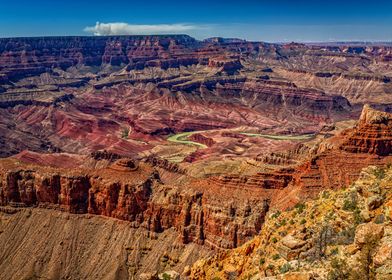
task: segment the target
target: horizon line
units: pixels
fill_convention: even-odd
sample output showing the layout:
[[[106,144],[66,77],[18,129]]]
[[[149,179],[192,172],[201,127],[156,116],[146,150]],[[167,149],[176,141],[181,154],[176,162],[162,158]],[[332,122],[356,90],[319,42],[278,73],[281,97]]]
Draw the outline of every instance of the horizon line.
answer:
[[[21,36],[8,36],[4,37],[0,36],[0,40],[9,39],[28,39],[51,38],[67,38],[74,37],[95,38],[134,37],[146,37],[150,36],[157,37],[183,36],[187,36],[194,39],[194,40],[202,42],[209,39],[217,38],[226,39],[241,40],[245,42],[253,42],[282,44],[293,43],[313,44],[332,43],[383,43],[392,44],[392,39],[372,40],[344,39],[334,40],[319,40],[315,41],[309,40],[283,40],[279,41],[257,40],[250,40],[242,38],[234,37],[226,37],[218,36],[206,37],[202,39],[197,39],[189,34],[183,33],[170,33],[168,34],[130,34],[108,35],[47,35],[43,35]]]

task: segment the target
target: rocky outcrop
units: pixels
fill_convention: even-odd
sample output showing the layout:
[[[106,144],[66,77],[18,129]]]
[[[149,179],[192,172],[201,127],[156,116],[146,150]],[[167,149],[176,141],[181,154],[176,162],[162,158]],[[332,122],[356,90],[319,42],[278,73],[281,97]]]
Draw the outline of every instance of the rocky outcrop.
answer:
[[[273,211],[268,216],[261,232],[256,238],[236,249],[220,253],[208,258],[197,261],[192,268],[190,279],[231,279],[235,278],[239,279],[248,278],[251,274],[254,279],[264,279],[264,277],[275,279],[345,279],[358,278],[375,279],[389,279],[391,275],[392,255],[391,245],[392,229],[390,222],[382,218],[390,211],[389,203],[392,198],[390,185],[392,168],[380,169],[376,167],[369,167],[361,172],[361,177],[349,188],[337,191],[323,191],[316,200],[311,200],[306,203],[300,203],[285,212]],[[386,198],[378,210],[367,208],[366,200],[377,193]],[[381,172],[385,176],[378,176]]]
[[[145,158],[142,160],[150,164],[155,167],[158,167],[173,173],[184,174],[187,172],[178,165],[178,164],[171,162],[170,162],[167,160],[152,156],[150,156]]]
[[[192,141],[203,144],[209,147],[215,144],[215,142],[212,138],[208,137],[205,136],[199,133],[194,133],[196,134],[193,134],[189,137],[187,138],[191,141]]]
[[[392,154],[392,114],[380,112],[373,109],[367,105],[365,105],[355,131],[347,137],[347,141],[342,146],[343,150],[356,153],[366,153],[375,154],[381,156],[387,156]]]
[[[212,57],[214,58],[209,58],[208,65],[209,67],[213,68],[217,68],[224,72],[232,74],[241,69],[242,65],[238,57]]]

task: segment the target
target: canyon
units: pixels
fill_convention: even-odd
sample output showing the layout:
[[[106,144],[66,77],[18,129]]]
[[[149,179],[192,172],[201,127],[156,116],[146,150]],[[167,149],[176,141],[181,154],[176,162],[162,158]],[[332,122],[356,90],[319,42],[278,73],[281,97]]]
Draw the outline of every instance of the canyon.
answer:
[[[277,44],[218,38],[200,41],[186,35],[141,36],[1,38],[0,44],[0,244],[4,249],[0,256],[0,278],[9,279],[163,279],[168,276],[174,279],[246,279],[248,270],[259,279],[278,275],[280,271],[250,263],[247,246],[267,246],[259,240],[271,229],[271,213],[285,213],[303,203],[311,203],[326,191],[338,193],[358,181],[368,165],[381,170],[392,163],[392,69],[388,58],[392,52],[390,46],[362,45]],[[233,253],[247,265],[231,272],[225,262]],[[217,271],[209,266],[222,266],[226,269]]]

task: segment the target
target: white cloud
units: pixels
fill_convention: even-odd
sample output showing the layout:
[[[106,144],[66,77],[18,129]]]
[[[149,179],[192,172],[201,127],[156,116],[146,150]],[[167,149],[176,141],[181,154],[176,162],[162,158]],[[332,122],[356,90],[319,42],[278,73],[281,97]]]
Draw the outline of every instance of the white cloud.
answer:
[[[96,22],[95,26],[92,26],[84,28],[84,31],[98,36],[109,35],[139,35],[162,34],[181,33],[197,29],[201,28],[195,25],[178,23],[180,24],[167,24],[145,25],[140,25],[123,23],[119,22],[113,23],[104,23]]]

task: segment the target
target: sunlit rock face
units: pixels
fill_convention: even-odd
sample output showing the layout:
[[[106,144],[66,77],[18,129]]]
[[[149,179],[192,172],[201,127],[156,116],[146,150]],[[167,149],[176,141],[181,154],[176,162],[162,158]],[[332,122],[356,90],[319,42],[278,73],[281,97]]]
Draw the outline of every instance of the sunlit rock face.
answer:
[[[0,242],[7,251],[0,258],[0,275],[15,275],[15,279],[49,276],[55,278],[156,279],[165,273],[174,277],[194,275],[200,279],[214,279],[214,275],[197,270],[192,274],[190,266],[199,258],[216,253],[224,253],[240,246],[238,256],[253,254],[252,248],[240,247],[269,230],[265,225],[271,214],[314,199],[326,190],[338,191],[361,178],[363,169],[370,165],[381,168],[391,162],[391,85],[389,58],[392,50],[386,46],[361,47],[348,45],[322,46],[299,44],[273,44],[232,39],[214,38],[198,41],[186,35],[157,36],[59,37],[0,39],[0,180]],[[303,240],[307,234],[301,224],[298,231],[282,236],[275,249],[291,262],[315,244]],[[389,205],[383,196],[375,193],[365,198],[369,212],[365,219],[371,220],[379,208]],[[387,261],[389,247],[384,244],[377,252],[375,265],[382,268]],[[42,243],[41,233],[50,230],[45,239],[49,245],[39,255],[34,246]],[[53,265],[34,266],[33,263],[46,263],[53,250]],[[94,255],[94,261],[84,263],[84,253]],[[70,260],[66,254],[70,247],[76,252]],[[14,258],[15,246],[22,246],[19,254]],[[265,269],[265,277],[277,272]],[[40,225],[37,231],[32,231],[33,225]]]

